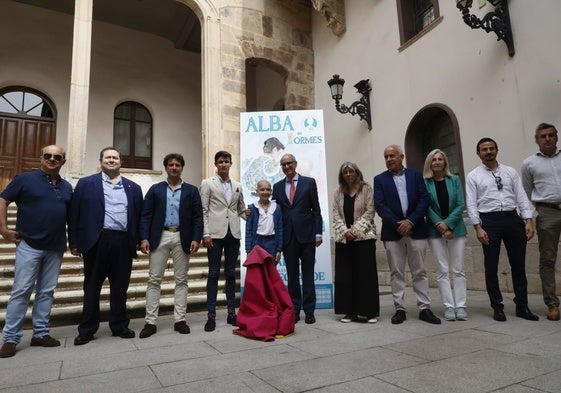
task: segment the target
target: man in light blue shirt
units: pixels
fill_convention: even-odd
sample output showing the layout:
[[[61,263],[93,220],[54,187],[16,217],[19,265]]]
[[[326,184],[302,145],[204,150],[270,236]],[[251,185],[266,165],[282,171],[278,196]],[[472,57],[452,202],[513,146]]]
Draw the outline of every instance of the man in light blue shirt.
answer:
[[[69,229],[69,242],[72,254],[76,256],[83,256],[84,264],[84,294],[82,320],[78,328],[79,335],[74,340],[74,345],[83,345],[92,340],[99,327],[100,321],[100,293],[104,280],[108,277],[110,285],[110,304],[109,325],[113,335],[123,338],[134,338],[135,332],[128,328],[129,320],[126,309],[127,292],[132,268],[132,258],[136,257],[136,252],[139,242],[139,223],[142,206],[142,192],[139,185],[121,176],[121,155],[115,148],[109,147],[101,150],[100,157],[101,173],[85,177],[78,181],[71,203],[71,215]]]
[[[174,330],[184,335],[191,332],[186,320],[188,284],[187,280],[190,255],[198,251],[203,229],[203,216],[201,200],[197,187],[182,181],[181,176],[185,163],[183,155],[172,153],[165,156],[163,163],[168,176],[166,180],[152,186],[147,193],[144,202],[140,227],[141,239],[141,251],[146,254],[150,254],[149,263],[149,274],[146,295],[146,310],[145,325],[139,335],[141,339],[149,337],[157,332],[156,321],[158,317],[161,283],[170,254],[173,260],[175,286],[174,309]]]
[[[538,213],[536,224],[540,255],[539,271],[542,284],[543,299],[548,308],[546,316],[548,320],[559,321],[560,317],[559,307],[560,301],[556,294],[556,275],[555,268],[558,250],[558,245],[561,232],[561,151],[557,148],[558,133],[554,125],[542,123],[535,130],[535,140],[539,147],[538,152],[524,160],[521,171],[521,175],[523,186],[528,197],[534,204]]]

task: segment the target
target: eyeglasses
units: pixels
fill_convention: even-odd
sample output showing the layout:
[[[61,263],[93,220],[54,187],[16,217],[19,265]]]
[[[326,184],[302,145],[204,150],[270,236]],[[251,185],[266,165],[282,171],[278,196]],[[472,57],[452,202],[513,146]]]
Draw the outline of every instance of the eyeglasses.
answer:
[[[503,189],[503,187],[502,180],[500,176],[495,176],[495,175],[491,170],[491,173],[493,176],[495,180],[495,182],[499,191]]]
[[[280,166],[283,167],[289,166],[295,163],[293,162],[295,161],[288,161],[290,162],[281,163]]]
[[[52,157],[55,161],[60,162],[63,158],[63,156],[59,154],[55,154],[45,153],[42,156],[42,158],[46,160],[50,160]]]

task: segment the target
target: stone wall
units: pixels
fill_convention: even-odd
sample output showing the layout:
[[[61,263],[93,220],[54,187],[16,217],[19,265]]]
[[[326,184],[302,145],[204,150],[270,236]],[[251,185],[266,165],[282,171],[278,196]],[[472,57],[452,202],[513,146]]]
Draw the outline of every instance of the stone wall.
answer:
[[[486,291],[482,248],[476,237],[472,226],[468,226],[468,236],[465,257],[465,268],[467,279],[468,289]],[[541,287],[541,280],[539,274],[539,255],[537,237],[535,237],[527,244],[526,261],[526,270],[528,282],[528,292],[540,294],[542,292]],[[501,290],[507,292],[513,292],[512,279],[506,251],[503,246],[501,252],[498,271]],[[379,282],[380,286],[390,285],[390,275],[385,250],[381,241],[377,241],[377,263]],[[426,267],[429,274],[430,288],[438,288],[434,271],[435,264],[429,247],[427,250]],[[561,295],[561,281],[558,273],[556,274],[557,280],[557,293]],[[407,285],[412,286],[410,273],[407,273]]]
[[[244,3],[244,7],[225,6],[220,9],[221,53],[221,67],[223,80],[222,97],[222,118],[223,148],[239,154],[239,114],[246,109],[245,85],[246,79],[245,75],[246,61],[259,62],[276,71],[286,79],[285,109],[290,110],[309,109],[314,107],[314,59],[311,34],[311,18],[312,8],[310,4],[305,2],[267,1],[260,2],[256,1],[253,9]],[[239,156],[233,159],[238,161]]]

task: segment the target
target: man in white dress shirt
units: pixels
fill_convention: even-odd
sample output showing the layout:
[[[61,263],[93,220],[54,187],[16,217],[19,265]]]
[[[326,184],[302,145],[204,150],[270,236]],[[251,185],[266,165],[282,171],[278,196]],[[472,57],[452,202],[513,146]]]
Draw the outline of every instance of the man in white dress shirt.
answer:
[[[504,310],[503,298],[499,287],[498,272],[498,266],[501,242],[504,242],[511,268],[516,308],[516,316],[529,320],[537,321],[539,318],[529,310],[527,296],[527,282],[525,268],[526,243],[533,237],[535,231],[533,220],[536,214],[524,191],[520,177],[513,168],[505,165],[499,164],[497,160],[498,148],[496,142],[490,138],[482,138],[477,144],[477,154],[483,163],[470,172],[466,179],[466,204],[469,219],[468,223],[473,224],[478,239],[482,244],[484,255],[485,277],[487,290],[494,313],[493,318],[497,321],[506,321]],[[520,209],[520,215],[515,209]]]

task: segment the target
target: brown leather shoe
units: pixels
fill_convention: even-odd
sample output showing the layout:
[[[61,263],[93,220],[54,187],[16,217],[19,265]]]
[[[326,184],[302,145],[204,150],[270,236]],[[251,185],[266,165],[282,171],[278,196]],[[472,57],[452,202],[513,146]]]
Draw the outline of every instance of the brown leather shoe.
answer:
[[[30,346],[53,347],[61,346],[60,345],[60,341],[51,337],[50,335],[44,335],[46,336],[38,337],[32,337],[31,341]]]
[[[555,321],[559,321],[560,319],[560,315],[559,306],[555,305],[548,305],[547,318],[549,320]]]
[[[0,349],[0,358],[6,358],[14,356],[16,352],[16,343],[10,342],[5,342]]]
[[[140,340],[141,339],[149,337],[157,332],[157,326],[152,324],[145,324],[139,335]]]
[[[180,333],[181,334],[188,334],[190,333],[190,329],[186,322],[184,321],[179,321],[174,324],[174,330]]]

